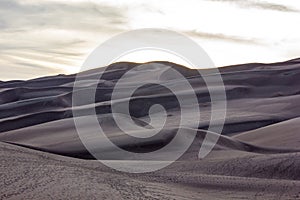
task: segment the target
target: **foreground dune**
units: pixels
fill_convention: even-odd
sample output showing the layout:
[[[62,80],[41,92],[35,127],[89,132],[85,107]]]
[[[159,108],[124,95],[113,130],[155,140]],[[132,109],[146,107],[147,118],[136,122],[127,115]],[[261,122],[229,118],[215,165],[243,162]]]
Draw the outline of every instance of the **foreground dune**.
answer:
[[[299,189],[300,185],[299,176],[299,153],[275,155],[245,154],[237,151],[221,151],[201,161],[178,161],[163,170],[152,173],[137,175],[119,173],[111,170],[96,161],[87,161],[40,152],[17,146],[1,143],[0,147],[1,161],[1,185],[0,189],[1,199],[107,199],[299,199]]]
[[[27,199],[32,198],[37,199],[46,198],[131,199],[300,199],[300,137],[299,133],[300,93],[300,58],[290,61],[272,64],[248,64],[219,68],[225,84],[228,108],[223,132],[213,150],[206,158],[198,160],[197,154],[206,134],[211,112],[209,93],[202,78],[196,71],[169,62],[153,62],[145,65],[137,63],[117,63],[107,67],[106,71],[102,68],[79,73],[82,88],[73,89],[74,75],[61,75],[25,81],[0,82],[0,125],[1,171],[0,198]],[[196,130],[197,136],[190,148],[178,161],[159,171],[138,175],[121,173],[110,169],[95,161],[93,156],[86,150],[77,133],[72,116],[72,108],[81,112],[77,117],[85,121],[82,125],[81,130],[92,131],[96,128],[90,121],[90,113],[95,106],[97,117],[108,138],[120,147],[132,152],[146,152],[158,149],[169,143],[177,132],[180,116],[186,118],[188,122],[179,128],[187,135]],[[156,74],[162,73],[167,67],[171,67],[181,73],[192,84],[198,99],[198,105],[201,110],[201,120],[193,119],[193,105],[186,105],[190,115],[181,116],[178,104],[170,92],[154,84],[147,85],[135,92],[130,109],[131,116],[118,112],[113,118],[110,108],[112,104],[123,105],[124,99],[120,98],[110,101],[112,90],[116,82],[123,74],[132,69],[130,76],[122,87],[133,87],[147,80],[171,84],[181,89],[182,80],[164,75],[157,78]],[[134,124],[145,128],[143,134],[147,134],[161,121],[160,115],[150,120],[148,109],[153,104],[162,104],[167,112],[167,122],[160,133],[156,136],[145,139],[135,139],[121,131],[115,123],[114,118],[120,121],[129,128]],[[72,93],[84,95],[95,82],[96,78],[100,73],[103,77],[97,88],[95,105],[89,104],[72,107]],[[113,162],[134,162],[131,157],[117,157],[109,150],[102,153],[104,158]],[[193,91],[178,89],[188,99]],[[215,76],[210,70],[205,70],[206,76]],[[219,85],[213,85],[214,90],[220,89]],[[159,155],[155,158],[163,162]]]

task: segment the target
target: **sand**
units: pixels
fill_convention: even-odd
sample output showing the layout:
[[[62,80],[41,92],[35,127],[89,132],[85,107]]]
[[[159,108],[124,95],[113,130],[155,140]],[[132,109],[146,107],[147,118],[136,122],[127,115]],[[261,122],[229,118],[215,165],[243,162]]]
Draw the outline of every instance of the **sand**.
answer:
[[[0,199],[165,199],[300,199],[300,136],[298,132],[300,124],[300,78],[300,58],[289,61],[271,64],[263,64],[257,63],[224,67],[220,69],[226,90],[228,108],[223,132],[212,152],[203,159],[198,159],[199,148],[204,138],[211,114],[209,94],[203,80],[196,71],[168,62],[153,62],[146,68],[141,63],[117,63],[105,68],[100,68],[80,73],[82,87],[73,90],[74,75],[61,75],[24,81],[0,82],[0,124],[1,172]],[[118,92],[117,98],[110,102],[111,92],[116,82],[123,74],[132,69],[130,76],[124,83],[124,88],[135,87],[146,80],[161,83],[171,84],[180,91],[180,95],[190,98],[192,91],[188,89],[182,89],[182,82],[178,77],[163,76],[157,77],[167,66],[179,71],[191,84],[196,92],[201,113],[201,120],[193,119],[194,105],[186,105],[189,114],[182,116],[187,119],[182,129],[184,135],[196,130],[197,136],[190,148],[182,157],[171,165],[159,171],[142,174],[134,174],[118,172],[105,166],[98,161],[86,150],[77,133],[72,116],[72,92],[85,95],[91,85],[95,85],[95,79],[99,74],[103,74],[103,80],[99,82],[96,95],[96,105],[97,117],[109,139],[122,148],[134,152],[148,152],[162,147],[170,142],[178,130],[178,123],[181,115],[178,104],[171,92],[154,84],[147,85],[136,92],[130,108],[131,118],[124,113],[119,113],[114,116],[128,127],[137,124],[150,130],[161,121],[160,115],[155,115],[150,124],[148,109],[150,105],[159,103],[165,107],[168,115],[166,125],[157,136],[144,139],[134,139],[121,131],[114,122],[110,107],[113,103],[122,106],[125,101],[122,97],[125,89]],[[75,106],[81,115],[77,117],[87,122],[81,125],[82,130],[91,131],[95,128],[90,115],[94,105],[88,104]],[[134,162],[131,157],[116,157],[109,149],[103,153],[103,158],[115,162]],[[206,76],[214,76],[209,70],[205,70]],[[216,84],[212,87],[216,90],[220,89],[220,85]],[[156,160],[161,160],[164,156],[158,156]],[[147,130],[140,134],[148,134]]]

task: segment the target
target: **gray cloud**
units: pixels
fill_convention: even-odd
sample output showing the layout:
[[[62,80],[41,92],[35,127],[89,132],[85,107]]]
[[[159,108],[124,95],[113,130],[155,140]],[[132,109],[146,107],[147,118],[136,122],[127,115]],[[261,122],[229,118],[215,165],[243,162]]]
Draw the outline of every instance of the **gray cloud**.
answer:
[[[128,29],[132,24],[128,20],[139,21],[133,18],[143,18],[146,14],[151,21],[151,14],[161,14],[160,17],[168,19],[168,10],[160,10],[158,6],[139,1],[128,3],[129,2],[116,4],[94,3],[87,0],[80,2],[59,1],[19,0],[0,0],[0,68],[3,69],[0,75],[0,79],[15,79],[21,77],[25,78],[41,76],[50,74],[68,72],[78,68],[81,63],[90,50],[94,48],[97,43],[111,35],[115,34]],[[279,16],[287,14],[282,12],[298,12],[298,9],[281,4],[271,3],[260,0],[205,0],[207,1],[228,3],[243,9],[261,9],[262,13],[265,11],[277,11]],[[224,30],[219,33],[215,33],[192,31],[186,32],[189,36],[215,40],[226,41],[229,43],[237,43],[251,45],[266,45],[265,41],[255,38],[247,38],[236,35],[226,35],[226,26]],[[179,23],[177,28],[173,25],[160,28],[172,28],[180,32],[184,30],[200,28],[196,26],[183,29]],[[178,11],[184,19],[185,15],[181,7],[176,5],[176,2],[170,1],[170,5],[177,7]],[[291,16],[289,24],[297,24],[297,17]],[[257,19],[254,15],[253,20],[253,25],[249,23],[249,28],[254,26]],[[133,27],[143,26],[143,20]],[[195,18],[186,20],[195,20]],[[282,24],[278,25],[279,29]],[[154,16],[154,20],[158,20]]]
[[[258,39],[254,38],[246,38],[235,36],[228,35],[216,33],[210,33],[195,31],[190,31],[185,33],[191,36],[203,38],[208,39],[217,40],[221,40],[231,42],[239,43],[252,44],[259,45],[263,45],[263,42]]]
[[[279,4],[271,3],[263,1],[251,0],[209,0],[207,1],[221,2],[225,2],[235,4],[243,8],[253,8],[260,9],[277,11],[286,12],[298,12],[300,11],[296,9],[288,6]]]
[[[0,53],[1,67],[8,66],[11,71],[26,73],[23,77],[28,77],[28,73],[37,74],[45,72],[40,76],[62,70],[52,66],[51,63],[64,65],[69,68],[73,68],[80,58],[83,59],[86,53],[82,49],[88,47],[93,40],[89,36],[106,33],[114,33],[122,31],[127,23],[126,12],[126,8],[110,6],[105,4],[93,3],[89,1],[76,3],[62,2],[38,1],[29,3],[19,0],[0,0]],[[8,79],[14,77],[4,77],[10,76],[14,73],[6,73],[2,72],[0,79]],[[48,66],[41,66],[40,62],[50,63]],[[25,71],[21,70],[23,65]],[[31,70],[27,70],[29,66]],[[34,73],[32,69],[35,69]]]
[[[31,28],[35,28],[44,29],[48,28],[71,29],[85,31],[101,29],[114,29],[118,26],[122,26],[126,22],[126,18],[123,14],[124,10],[120,8],[97,4],[89,2],[85,2],[69,4],[56,2],[40,1],[35,4],[22,4],[15,0],[0,0],[0,13],[1,15],[0,20],[2,29],[19,30],[27,30]]]

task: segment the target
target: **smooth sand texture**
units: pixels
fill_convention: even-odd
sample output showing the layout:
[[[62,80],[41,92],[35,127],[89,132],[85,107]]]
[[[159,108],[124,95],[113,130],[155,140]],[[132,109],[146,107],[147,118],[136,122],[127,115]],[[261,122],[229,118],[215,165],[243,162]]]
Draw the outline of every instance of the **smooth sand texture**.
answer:
[[[197,156],[207,128],[210,117],[210,103],[209,94],[203,80],[196,70],[191,70],[175,64],[166,62],[155,62],[145,65],[134,63],[119,63],[109,66],[104,74],[104,67],[80,73],[82,88],[76,88],[75,92],[84,96],[91,85],[96,84],[97,75],[102,74],[104,79],[99,82],[96,95],[96,108],[98,120],[108,137],[116,144],[124,149],[135,152],[146,152],[158,149],[167,144],[176,134],[180,117],[179,105],[170,91],[155,84],[149,84],[136,91],[130,105],[131,118],[122,112],[114,116],[127,127],[132,127],[133,123],[146,128],[142,134],[150,133],[162,119],[157,113],[150,123],[148,110],[152,104],[161,104],[166,108],[168,116],[163,130],[156,136],[145,139],[135,139],[123,133],[116,125],[110,112],[110,104],[122,106],[124,102],[123,96],[126,89],[140,84],[147,80],[170,84],[179,89],[179,94],[189,98],[193,90],[182,90],[182,81],[176,77],[170,77],[167,73],[157,76],[169,66],[183,74],[195,89],[201,111],[201,120],[195,119],[193,105],[186,105],[189,114],[183,116],[187,121],[182,128],[184,134],[189,134],[197,128],[197,137],[187,152],[177,161],[166,168],[156,172],[136,175],[117,172],[106,167],[94,160],[82,144],[77,134],[72,116],[72,98],[74,75],[61,75],[25,81],[0,82],[0,134],[1,172],[0,199],[45,199],[56,198],[91,199],[300,199],[300,136],[298,132],[300,125],[300,89],[300,59],[272,64],[248,64],[220,68],[226,89],[228,111],[223,133],[214,149],[206,158],[199,160]],[[81,112],[80,118],[85,121],[81,128],[87,131],[93,131],[95,127],[90,121],[92,106],[84,104],[74,108]],[[117,95],[117,99],[110,101],[112,89],[119,78],[130,69],[133,69]],[[123,162],[133,162],[131,157],[117,157],[108,150],[102,153],[104,159]],[[220,89],[219,85],[214,85],[215,90]],[[204,70],[210,77],[210,70]],[[158,161],[163,157],[157,156]]]

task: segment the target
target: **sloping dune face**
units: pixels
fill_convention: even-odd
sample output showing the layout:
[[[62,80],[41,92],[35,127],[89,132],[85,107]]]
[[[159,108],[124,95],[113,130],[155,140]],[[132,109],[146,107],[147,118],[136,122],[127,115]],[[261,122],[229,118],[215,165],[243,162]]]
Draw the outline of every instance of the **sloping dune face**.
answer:
[[[132,63],[116,63],[104,68],[100,68],[71,75],[61,75],[25,81],[0,82],[0,144],[1,166],[0,199],[47,199],[51,198],[66,199],[76,198],[87,199],[299,199],[300,195],[300,136],[299,131],[300,125],[300,58],[290,61],[272,64],[249,64],[225,67],[219,69],[225,85],[227,110],[224,128],[220,137],[210,154],[202,160],[198,158],[199,149],[208,133],[214,136],[218,133],[207,131],[211,115],[211,101],[209,92],[203,77],[197,71],[170,62]],[[77,132],[78,127],[84,132],[96,132],[99,125],[111,141],[124,150],[137,153],[145,153],[158,150],[171,142],[180,128],[182,134],[190,135],[196,131],[196,136],[186,153],[171,165],[158,171],[144,174],[135,174],[119,173],[93,160],[85,160],[94,158],[84,146]],[[100,152],[107,162],[135,163],[133,158],[116,155],[111,149],[107,148]],[[170,85],[177,90],[178,94],[189,100],[196,93],[197,104],[184,105],[188,112],[182,113],[177,97],[168,89],[160,85]],[[126,100],[126,92],[131,88],[138,88],[130,97],[129,112],[112,112],[112,106],[124,107]],[[93,103],[86,103],[86,99],[92,87],[96,88]],[[181,77],[171,76],[165,71],[171,68],[179,73]],[[115,86],[125,73],[129,73],[120,86],[116,91]],[[211,89],[217,91],[222,89],[220,83],[214,82]],[[84,98],[73,107],[73,95]],[[214,70],[204,70],[206,76],[215,77]],[[73,112],[77,113],[76,118],[85,122],[75,125]],[[195,106],[200,109],[201,118],[195,118]],[[73,87],[76,76],[80,78],[80,87]],[[188,81],[192,88],[184,88],[182,78]],[[164,157],[157,155],[155,162],[164,162]],[[125,132],[119,127],[117,121],[129,129]],[[163,123],[157,135],[150,135]],[[133,134],[148,136],[144,138],[131,137]],[[97,118],[97,125],[92,121],[93,116]],[[185,123],[180,125],[183,117]],[[143,128],[137,130],[136,126]],[[169,155],[173,153],[171,148]]]

